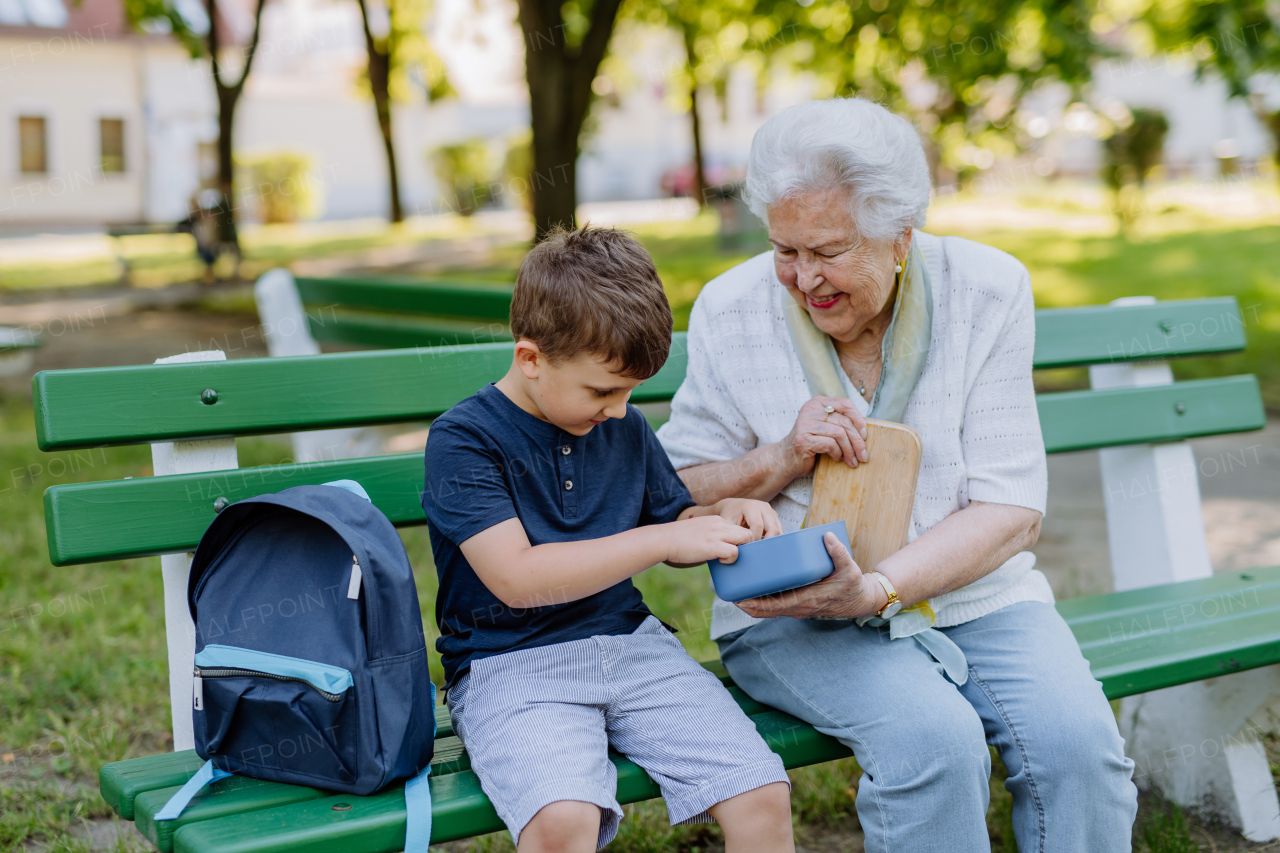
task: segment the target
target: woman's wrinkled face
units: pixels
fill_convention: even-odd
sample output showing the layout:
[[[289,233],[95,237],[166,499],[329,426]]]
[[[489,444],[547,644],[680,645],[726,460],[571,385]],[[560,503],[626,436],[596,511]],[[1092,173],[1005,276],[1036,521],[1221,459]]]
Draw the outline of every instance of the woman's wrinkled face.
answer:
[[[858,334],[864,325],[884,309],[893,291],[895,267],[909,245],[910,230],[898,241],[873,242],[859,236],[850,213],[849,194],[841,189],[789,197],[768,208],[769,240],[773,244],[776,275],[794,299],[807,310],[818,329],[839,341],[849,341]]]

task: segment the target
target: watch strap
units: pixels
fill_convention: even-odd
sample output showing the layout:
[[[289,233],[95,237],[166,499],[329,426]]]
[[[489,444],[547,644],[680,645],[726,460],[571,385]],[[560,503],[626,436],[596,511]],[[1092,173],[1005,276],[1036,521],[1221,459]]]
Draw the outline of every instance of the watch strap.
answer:
[[[885,606],[878,611],[877,616],[879,616],[895,603],[902,603],[895,589],[889,579],[881,573],[873,571],[869,573],[882,587],[885,591],[888,599]]]

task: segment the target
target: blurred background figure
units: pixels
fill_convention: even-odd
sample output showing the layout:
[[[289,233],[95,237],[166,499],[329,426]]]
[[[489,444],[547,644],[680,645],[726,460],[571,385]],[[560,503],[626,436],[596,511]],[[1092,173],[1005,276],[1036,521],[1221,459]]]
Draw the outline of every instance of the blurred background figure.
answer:
[[[205,189],[191,198],[189,215],[177,224],[176,231],[190,234],[194,240],[197,256],[204,265],[203,281],[207,284],[216,281],[215,264],[222,252],[223,247],[218,235],[218,211],[222,200],[217,190]]]

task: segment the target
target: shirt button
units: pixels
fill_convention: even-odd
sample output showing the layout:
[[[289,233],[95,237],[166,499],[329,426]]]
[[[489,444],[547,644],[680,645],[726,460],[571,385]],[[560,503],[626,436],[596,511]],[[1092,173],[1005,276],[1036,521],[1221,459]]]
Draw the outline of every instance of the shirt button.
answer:
[[[565,480],[564,484],[565,491],[572,490],[573,486],[572,480]]]
[[[571,452],[571,447],[566,444],[560,448],[562,455],[569,455]]]

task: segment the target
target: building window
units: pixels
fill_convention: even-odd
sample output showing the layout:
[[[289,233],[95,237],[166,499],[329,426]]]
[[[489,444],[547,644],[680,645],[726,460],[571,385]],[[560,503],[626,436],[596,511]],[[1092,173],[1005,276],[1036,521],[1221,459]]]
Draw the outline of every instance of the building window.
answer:
[[[46,119],[42,117],[22,116],[18,118],[19,128],[20,172],[29,174],[33,173],[42,174],[48,171],[47,150]]]
[[[126,171],[125,164],[124,137],[124,123],[123,119],[104,118],[99,120],[100,130],[100,164],[102,173],[122,173]]]

